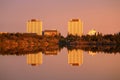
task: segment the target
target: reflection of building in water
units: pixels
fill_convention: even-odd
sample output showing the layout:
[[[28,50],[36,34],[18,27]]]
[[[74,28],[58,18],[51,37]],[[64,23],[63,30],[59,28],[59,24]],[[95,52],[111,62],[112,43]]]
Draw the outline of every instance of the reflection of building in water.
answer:
[[[40,53],[28,54],[27,55],[27,64],[29,64],[33,66],[36,66],[42,64],[42,52],[38,52]]]
[[[68,50],[68,64],[71,64],[73,66],[81,66],[79,65],[83,64],[83,51],[81,50],[71,50],[73,51]]]
[[[94,56],[96,55],[96,52],[89,51],[89,53],[88,51],[89,55]]]
[[[79,19],[71,19],[68,23],[68,34],[71,35],[69,34],[74,35],[82,36],[83,32],[83,22]]]
[[[45,51],[45,55],[57,55],[58,51],[56,50],[53,50],[49,51]]]
[[[9,32],[0,32],[0,34],[7,34]]]

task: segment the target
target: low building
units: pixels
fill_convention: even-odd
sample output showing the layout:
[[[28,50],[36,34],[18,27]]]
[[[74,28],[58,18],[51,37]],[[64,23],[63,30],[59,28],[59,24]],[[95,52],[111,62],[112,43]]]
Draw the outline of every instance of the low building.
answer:
[[[56,30],[44,30],[43,33],[44,36],[57,36],[55,35],[60,36],[60,33]]]

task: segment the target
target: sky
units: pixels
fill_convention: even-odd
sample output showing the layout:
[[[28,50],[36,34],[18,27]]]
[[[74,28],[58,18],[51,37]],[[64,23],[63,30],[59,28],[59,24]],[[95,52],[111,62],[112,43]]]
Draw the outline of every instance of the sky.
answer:
[[[89,32],[89,30],[94,29],[98,32],[100,32],[104,34],[111,34],[116,33],[120,31],[120,0],[0,0],[0,32],[26,32],[26,22],[31,19],[38,19],[42,21],[43,23],[43,30],[48,29],[57,29],[62,35],[66,36],[68,29],[68,21],[71,19],[77,18],[82,20],[83,22],[83,30],[84,34],[85,34]]]

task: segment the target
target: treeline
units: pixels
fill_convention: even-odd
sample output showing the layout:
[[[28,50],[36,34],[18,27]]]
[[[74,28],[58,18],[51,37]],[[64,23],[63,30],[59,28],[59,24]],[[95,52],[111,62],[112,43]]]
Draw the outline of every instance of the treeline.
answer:
[[[90,45],[115,45],[113,44],[118,45],[120,44],[120,32],[117,33],[112,35],[113,34],[109,34],[103,35],[100,33],[93,35],[82,35],[81,37],[76,35],[77,36],[71,35],[67,35],[67,37],[59,36],[55,35],[57,36],[44,36],[38,35],[34,33],[6,33],[0,34],[0,45],[4,45],[4,43],[9,44],[21,45],[22,43],[22,45],[26,44],[39,46],[45,46],[49,45],[58,44],[58,42],[60,46],[76,45],[80,44],[83,45],[85,44]]]
[[[4,33],[0,34],[0,54],[4,54],[8,53],[12,54],[16,53],[14,54],[24,53],[22,54],[33,52],[38,52],[40,51],[45,52],[47,50],[59,50],[59,51],[64,47],[65,47],[69,50],[76,49],[81,49],[86,51],[103,52],[101,51],[110,53],[114,52],[115,53],[119,52],[120,54],[120,32],[117,33],[112,35],[113,34],[109,34],[103,35],[100,33],[93,35],[90,36],[90,35],[77,36],[69,35],[67,37],[59,36],[55,35],[57,36],[41,36],[34,33]]]
[[[41,36],[34,33],[2,33],[4,34],[0,34],[0,45],[3,46],[9,46],[13,47],[20,46],[39,46],[37,47],[42,46],[40,47],[45,46],[51,45],[58,44],[59,41],[57,36],[53,37],[45,36]]]
[[[60,46],[64,46],[75,45],[99,45],[97,46],[102,45],[120,45],[120,32],[117,33],[112,35],[113,34],[109,34],[103,35],[100,33],[93,35],[82,35],[81,37],[76,35],[77,36],[72,35],[68,35],[68,36],[64,38],[64,37],[61,38],[59,42],[60,44]]]
[[[59,37],[57,36],[50,37],[48,36],[41,36],[34,33],[3,33],[1,34],[0,35],[0,53],[3,54],[8,54],[6,53],[12,54],[16,54],[16,52],[19,56],[19,54],[23,54],[33,52],[45,51],[46,49],[47,48],[52,49],[48,47],[52,46],[56,49],[58,45],[59,41]]]

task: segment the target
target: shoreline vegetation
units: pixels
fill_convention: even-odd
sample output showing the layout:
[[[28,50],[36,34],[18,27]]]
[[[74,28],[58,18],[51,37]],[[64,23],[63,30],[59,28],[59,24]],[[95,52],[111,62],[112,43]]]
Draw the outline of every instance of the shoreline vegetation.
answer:
[[[60,36],[62,35],[58,36],[57,35],[55,36],[41,36],[34,33],[4,33],[0,34],[0,54],[4,54],[8,53],[12,54],[16,53],[14,54],[24,53],[22,54],[33,52],[37,52],[41,51],[43,52],[47,50],[57,50],[61,51],[60,50],[65,47],[69,50],[76,49],[81,49],[86,51],[101,52],[112,53],[112,52],[116,53],[120,53],[120,32],[117,33],[112,35],[113,34],[109,34],[103,35],[100,33],[93,35],[86,35],[80,36],[82,37],[75,35],[77,36],[69,35],[66,37]]]

